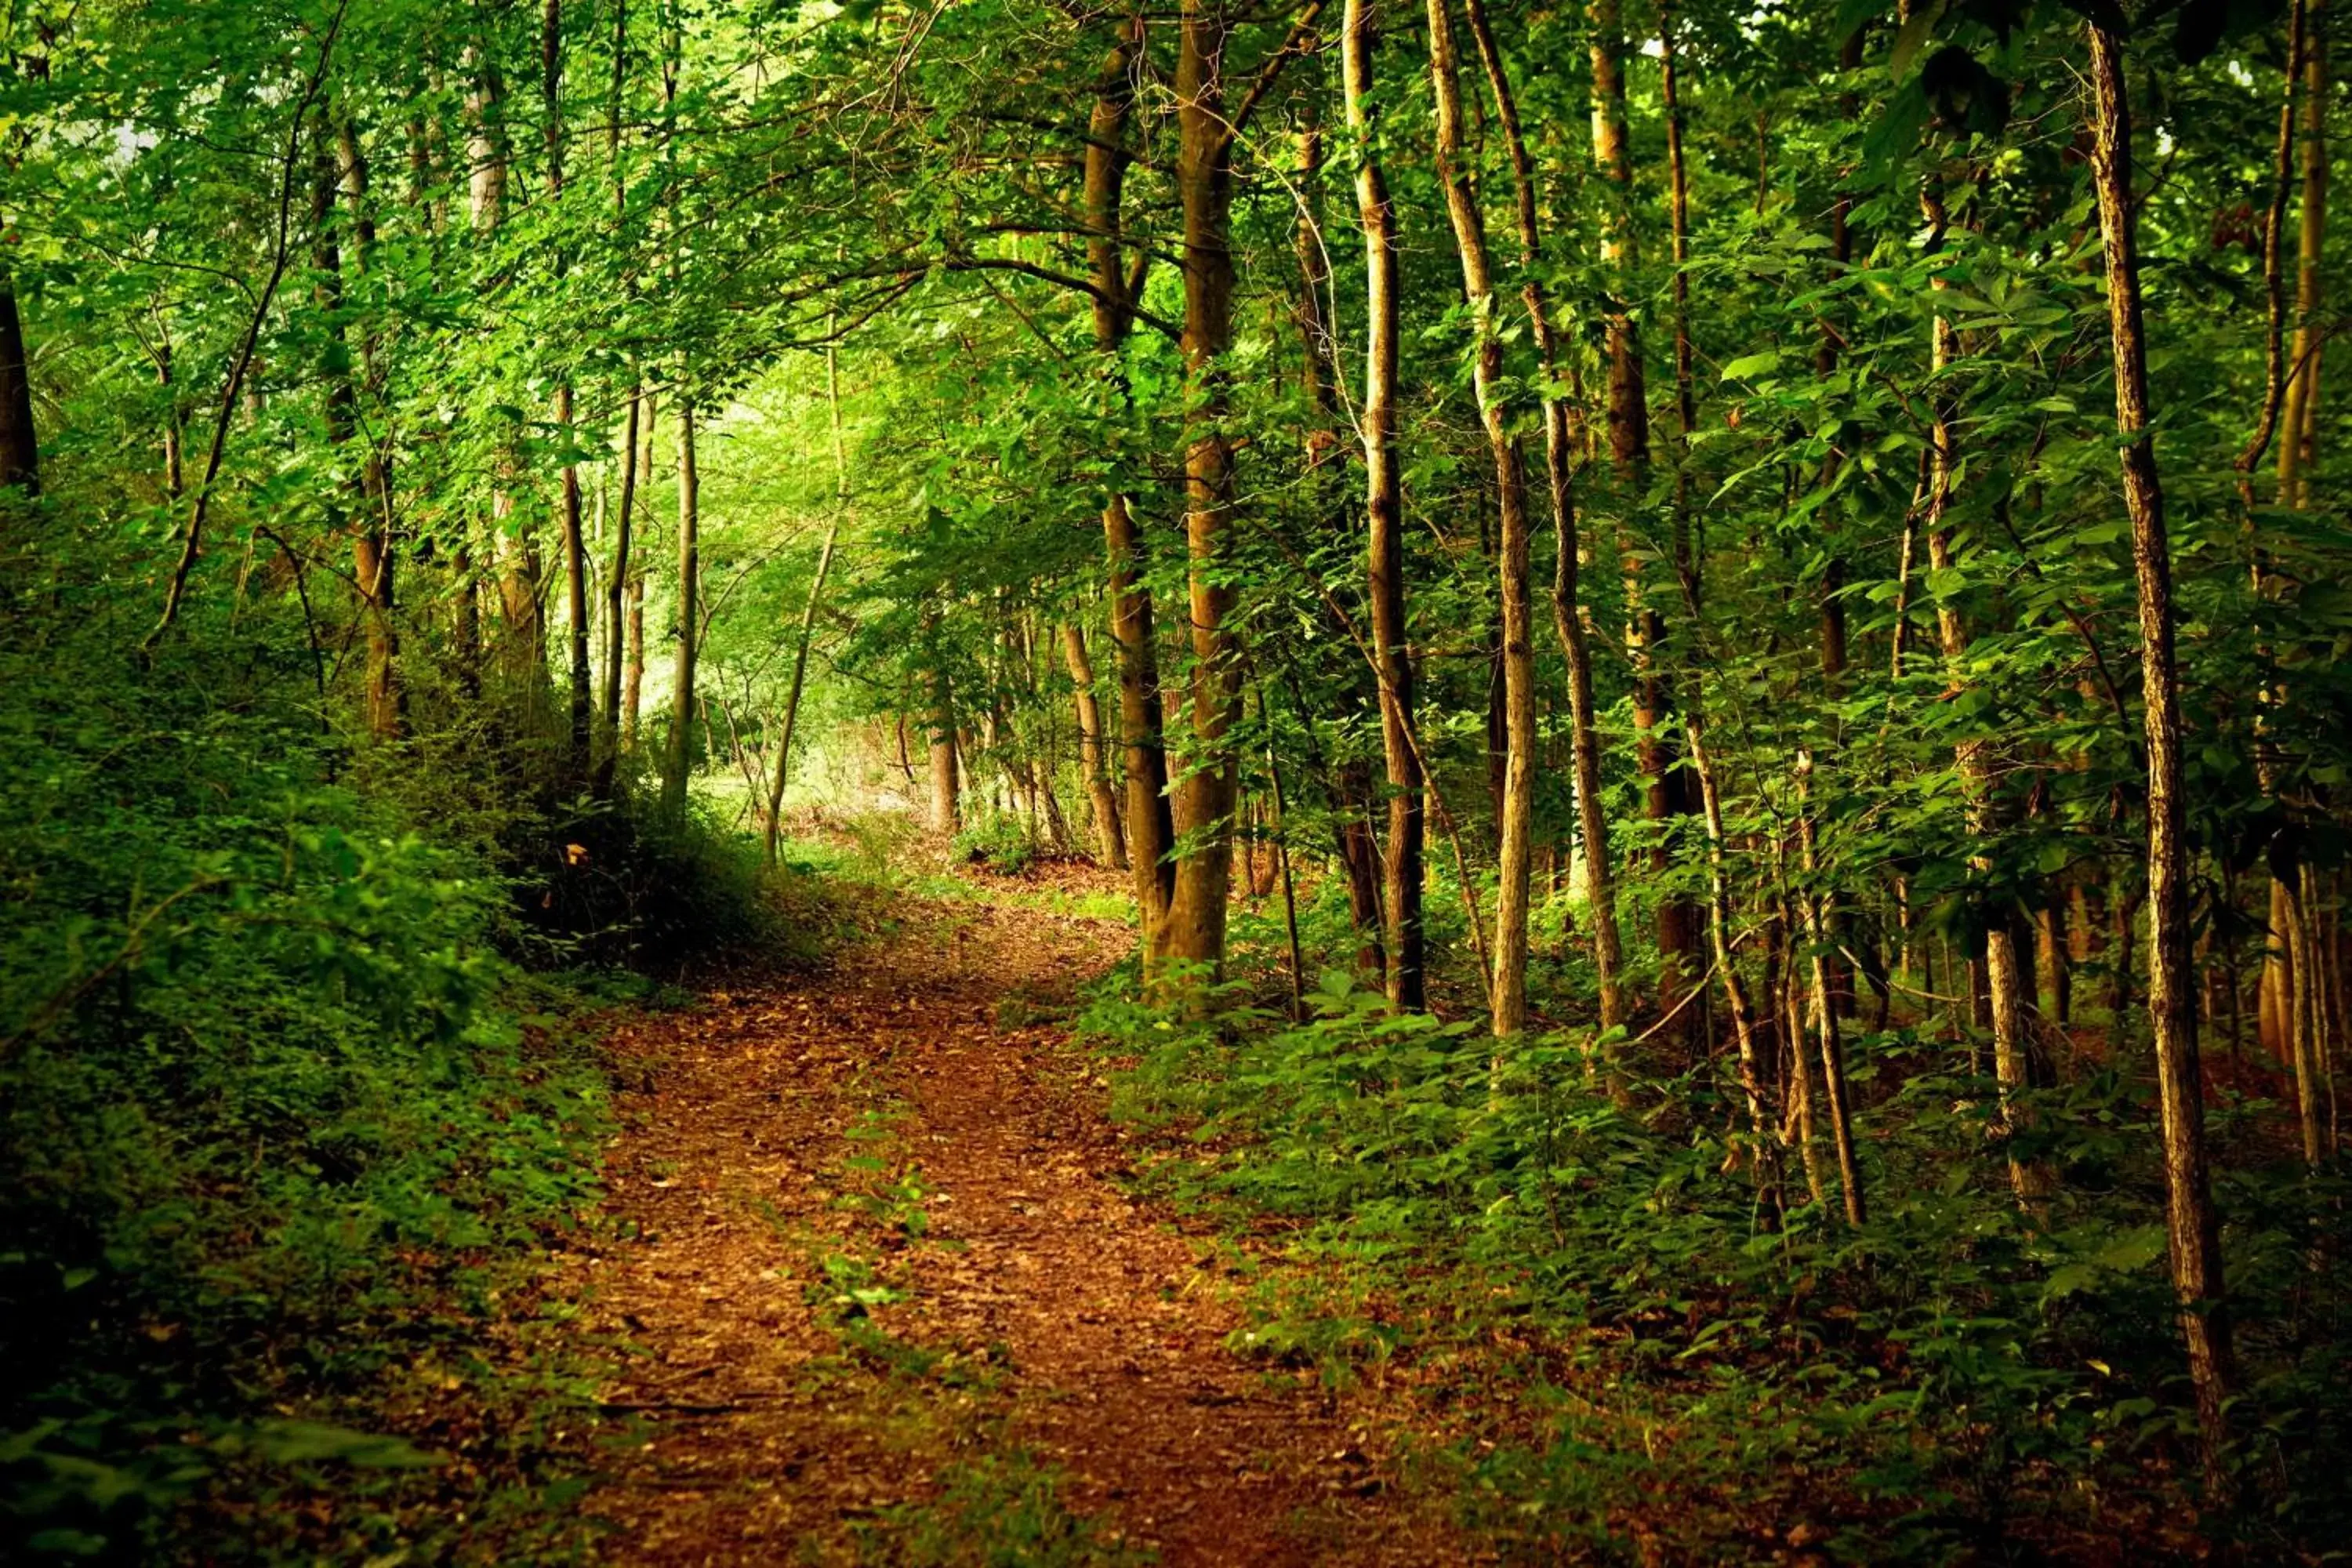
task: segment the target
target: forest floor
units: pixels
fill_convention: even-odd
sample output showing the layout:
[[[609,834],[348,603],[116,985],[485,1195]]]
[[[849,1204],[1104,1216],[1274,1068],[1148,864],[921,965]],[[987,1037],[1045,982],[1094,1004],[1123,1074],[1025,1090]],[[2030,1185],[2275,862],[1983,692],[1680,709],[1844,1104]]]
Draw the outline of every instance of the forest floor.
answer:
[[[572,1256],[591,1337],[614,1350],[604,1408],[627,1424],[585,1509],[616,1526],[608,1559],[632,1563],[1402,1563],[1464,1560],[1439,1514],[1395,1483],[1405,1420],[1372,1389],[1333,1396],[1314,1377],[1244,1359],[1227,1345],[1244,1320],[1234,1266],[1280,1268],[1278,1258],[1129,1194],[1127,1135],[1106,1116],[1107,1083],[1055,1020],[1129,944],[1125,927],[988,899],[938,900],[890,894],[875,930],[812,972],[740,981],[687,1010],[633,1021],[615,1040],[623,1131],[605,1169],[611,1241]]]

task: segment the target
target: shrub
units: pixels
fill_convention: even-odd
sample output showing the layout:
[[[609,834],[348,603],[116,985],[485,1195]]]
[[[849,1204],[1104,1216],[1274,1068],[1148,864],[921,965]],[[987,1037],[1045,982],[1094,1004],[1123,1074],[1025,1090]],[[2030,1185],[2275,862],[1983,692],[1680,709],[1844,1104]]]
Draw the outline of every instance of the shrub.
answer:
[[[951,854],[958,862],[979,866],[998,876],[1018,876],[1034,863],[1038,850],[1021,819],[1006,814],[992,814],[966,826],[951,841]]]

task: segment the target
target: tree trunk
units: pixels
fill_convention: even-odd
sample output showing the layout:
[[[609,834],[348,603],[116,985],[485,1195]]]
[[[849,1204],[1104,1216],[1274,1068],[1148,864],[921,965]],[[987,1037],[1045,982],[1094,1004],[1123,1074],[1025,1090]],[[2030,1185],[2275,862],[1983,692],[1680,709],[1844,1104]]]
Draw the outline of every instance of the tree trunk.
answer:
[[[1572,769],[1579,827],[1585,860],[1601,1027],[1604,1033],[1623,1026],[1627,1015],[1622,979],[1622,941],[1601,780],[1591,657],[1578,604],[1578,530],[1571,482],[1572,462],[1570,405],[1548,391],[1540,399],[1548,479],[1557,544],[1552,589],[1553,625],[1568,667]],[[1535,182],[1512,85],[1485,14],[1484,0],[1465,0],[1465,14],[1477,47],[1513,167],[1517,218],[1524,278],[1521,293],[1547,386],[1559,377],[1561,353],[1537,269],[1541,252]]]
[[[623,725],[624,668],[630,658],[625,604],[630,590],[631,552],[638,471],[637,447],[643,403],[642,383],[633,381],[626,398],[612,564],[605,586],[608,638],[603,697],[606,748],[598,758],[592,790],[596,800],[609,800],[625,739],[634,739],[635,703],[632,696],[626,736]]]
[[[1830,952],[1832,942],[1824,909],[1825,897],[1816,885],[1808,885],[1803,896],[1807,936],[1813,953],[1810,961],[1812,1023],[1817,1034],[1829,1119],[1838,1160],[1845,1213],[1850,1224],[1859,1229],[1865,1222],[1867,1206],[1853,1129],[1851,1100],[1843,1057],[1838,1011],[1831,986]],[[1819,873],[1816,825],[1811,811],[1810,788],[1813,762],[1811,752],[1800,749],[1794,763],[1800,794],[1799,830],[1803,869],[1809,884],[1814,884]],[[1793,1016],[1789,1026],[1793,1034],[1800,1026]]]
[[[1782,1203],[1773,1132],[1778,1118],[1758,1039],[1753,1009],[1733,951],[1725,833],[1717,773],[1708,756],[1699,707],[1695,701],[1685,708],[1685,727],[1690,763],[1698,781],[1708,847],[1710,919],[1708,924],[1714,960],[1733,1026],[1752,1142],[1748,1154],[1767,1223],[1776,1225]]]
[[[564,561],[569,651],[568,767],[571,779],[591,783],[593,701],[585,541],[583,529],[581,489],[577,466],[566,460],[559,475],[557,514]],[[543,132],[547,161],[547,190],[551,200],[559,203],[564,185],[562,0],[544,0],[541,28]],[[566,378],[559,381],[553,395],[553,421],[562,439],[571,446],[574,391]],[[560,249],[555,259],[559,279],[564,269]]]
[[[1994,1073],[2000,1088],[2003,1137],[2011,1142],[2030,1129],[2031,1112],[2018,1097],[2030,1086],[2027,1041],[2028,1008],[2013,932],[2005,921],[1995,921],[1985,934],[1985,954],[1980,965],[1985,1009],[1992,1037]],[[1948,397],[1939,397],[1933,411],[1931,460],[1925,521],[1930,567],[1940,574],[1953,569],[1955,529],[1948,516],[1958,458],[1954,429],[1958,413]],[[1975,738],[1960,741],[1955,748],[1971,837],[1985,838],[1996,829],[1999,816],[1991,741]],[[1966,686],[1962,669],[1970,641],[1969,630],[1958,602],[1945,595],[1936,605],[1939,644],[1952,690]],[[2021,1204],[2038,1205],[2055,1189],[2056,1172],[2046,1161],[2021,1157],[2012,1152],[2009,1161],[2012,1184]],[[1932,321],[1931,371],[1940,376],[1958,351],[1958,333],[1939,304]],[[1923,192],[1920,202],[1933,231],[1931,242],[1940,247],[1948,219],[1940,191],[1932,183]],[[1930,285],[1938,301],[1949,286],[1938,276]],[[1978,869],[1989,868],[1989,859],[1973,858]]]
[[[1239,648],[1227,623],[1234,595],[1227,556],[1234,503],[1232,441],[1225,428],[1228,403],[1224,358],[1231,342],[1234,268],[1230,241],[1232,122],[1226,115],[1223,57],[1232,28],[1223,0],[1181,0],[1175,90],[1179,126],[1175,179],[1181,204],[1185,309],[1181,347],[1187,374],[1185,484],[1191,639],[1192,649],[1188,773],[1180,787],[1179,826],[1192,847],[1178,855],[1167,922],[1167,956],[1218,974],[1224,956],[1237,763],[1227,735],[1239,707]]]
[[[931,710],[929,725],[930,769],[930,826],[934,832],[947,837],[961,830],[959,797],[960,773],[950,679],[942,657],[933,671]]]
[[[1173,890],[1173,822],[1167,784],[1162,700],[1158,672],[1154,604],[1145,576],[1143,547],[1127,496],[1113,492],[1103,507],[1109,625],[1117,670],[1125,804],[1123,863],[1130,870],[1139,912],[1139,938],[1146,980],[1156,971],[1164,948],[1168,906]],[[1132,326],[1134,297],[1142,285],[1144,249],[1129,268],[1121,250],[1123,177],[1130,158],[1126,134],[1132,104],[1131,73],[1141,41],[1140,15],[1129,17],[1098,77],[1085,155],[1085,193],[1090,269],[1094,285],[1092,324],[1096,348],[1116,380],[1117,353]],[[1127,393],[1122,381],[1114,389],[1122,406]]]
[[[394,620],[395,582],[390,429],[382,429],[373,437],[363,464],[361,483],[363,514],[352,530],[353,574],[365,613],[367,648],[365,698],[371,732],[378,739],[396,738],[405,726],[405,696],[398,682],[398,637]],[[369,197],[369,171],[356,120],[345,113],[336,121],[337,162],[341,191],[352,215],[352,260],[362,279],[373,271],[376,229]],[[383,405],[383,372],[377,353],[378,331],[372,326],[362,335],[362,358],[366,390],[380,422],[385,418]],[[176,494],[178,438],[173,438],[173,482]],[[175,430],[180,421],[175,408],[171,419]]]
[[[1324,241],[1321,195],[1325,140],[1318,100],[1309,93],[1301,103],[1296,179],[1301,198],[1293,240],[1302,285],[1295,315],[1303,348],[1303,377],[1309,405],[1316,414],[1304,437],[1307,468],[1336,491],[1348,465],[1338,461],[1341,426],[1355,422],[1342,407],[1339,391],[1347,377],[1327,306],[1332,274]],[[1381,913],[1379,854],[1369,813],[1375,809],[1368,766],[1351,758],[1332,773],[1318,757],[1316,774],[1325,778],[1333,810],[1334,844],[1348,880],[1351,922],[1362,937],[1356,954],[1358,968],[1375,979],[1386,974]],[[1343,539],[1353,527],[1351,505],[1333,497],[1334,531]],[[1299,696],[1294,670],[1288,681],[1311,747],[1315,749],[1315,720]],[[1370,661],[1374,708],[1379,710],[1379,668],[1376,658]],[[1334,634],[1349,633],[1342,617],[1326,605]]]
[[[401,712],[394,684],[390,556],[381,514],[383,471],[371,455],[352,486],[353,506],[342,524],[351,536],[359,616],[368,645],[363,702],[370,733],[379,740],[395,738],[401,730]],[[358,401],[343,318],[342,254],[334,223],[335,199],[347,176],[322,129],[318,139],[311,213],[314,239],[313,301],[327,325],[321,370],[324,387],[324,428],[329,447],[339,453],[356,437]]]
[[[1457,68],[1447,0],[1428,0],[1431,68],[1435,100],[1436,156],[1475,331],[1473,384],[1495,468],[1498,503],[1497,576],[1501,622],[1505,763],[1498,814],[1498,885],[1489,994],[1494,1033],[1499,1037],[1514,1037],[1525,1027],[1536,731],[1525,464],[1503,380],[1503,348],[1483,218],[1465,165]]]
[[[635,749],[639,732],[646,658],[644,621],[647,583],[642,570],[629,582],[626,631],[626,650],[624,679],[621,751]]]
[[[1063,623],[1062,634],[1066,664],[1075,689],[1082,762],[1099,854],[1104,864],[1118,869],[1129,869],[1118,795],[1110,784],[1105,750],[1100,703],[1094,688],[1094,675],[1082,627],[1075,621]]]
[[[1388,838],[1385,868],[1383,949],[1389,1002],[1399,1009],[1418,1010],[1425,1002],[1423,898],[1424,803],[1421,763],[1412,733],[1415,682],[1408,638],[1399,465],[1394,447],[1400,290],[1393,213],[1376,149],[1377,108],[1373,101],[1373,55],[1377,41],[1375,0],[1348,0],[1344,13],[1342,51],[1346,120],[1359,151],[1354,181],[1365,245],[1368,298],[1365,393],[1359,418],[1366,460],[1369,532],[1369,611],[1372,627],[1388,790]]]
[[[1124,745],[1125,818],[1128,860],[1136,892],[1145,973],[1152,974],[1166,949],[1166,921],[1174,882],[1172,808],[1168,791],[1163,723],[1163,695],[1159,679],[1152,599],[1143,584],[1141,544],[1126,497],[1115,495],[1105,504],[1104,523],[1109,563],[1108,584],[1111,636],[1118,653],[1119,708]]]
[[[662,781],[661,805],[664,816],[674,823],[684,819],[692,757],[691,721],[694,709],[699,616],[698,570],[698,477],[697,472],[695,412],[691,399],[681,390],[677,402],[678,510],[677,572],[676,616],[677,640],[671,710]]]
[[[2147,765],[2150,1013],[2160,1100],[2170,1261],[2204,1444],[2208,1486],[2219,1496],[2227,1491],[2225,1405],[2235,1379],[2217,1217],[2209,1191],[2190,951],[2193,916],[2182,771],[2182,733],[2167,528],[2152,438],[2131,179],[2131,119],[2119,41],[2095,23],[2088,28],[2094,106],[2093,175],[2103,234],[2123,484],[2131,526],[2141,637]]]
[[[498,650],[504,695],[519,703],[526,725],[535,731],[544,716],[545,625],[540,599],[539,563],[535,549],[516,529],[514,483],[520,430],[508,429],[500,437],[500,450],[492,461],[494,481],[490,499],[491,546],[499,568],[498,593],[504,630]],[[479,47],[468,46],[464,61],[468,82],[465,106],[469,175],[469,217],[483,257],[490,257],[504,218],[509,176],[509,149],[504,121],[504,82],[495,60],[486,58]]]
[[[768,794],[763,838],[763,860],[769,866],[776,865],[781,829],[781,815],[798,712],[803,691],[808,661],[826,583],[835,556],[847,493],[845,454],[841,423],[836,351],[829,344],[825,351],[826,390],[835,482],[834,507],[803,608],[780,732],[774,774]]]
[[[2301,177],[2294,339],[2284,367],[2284,405],[2276,452],[2277,501],[2282,508],[2302,510],[2309,506],[2309,469],[2315,459],[2322,352],[2326,326],[2318,317],[2324,304],[2326,203],[2330,171],[2326,109],[2329,91],[2324,0],[2308,0],[2299,157]],[[2292,868],[2273,880],[2271,902],[2273,938],[2266,948],[2260,1007],[2264,1042],[2281,1058],[2298,1065],[2309,1044],[2295,1034],[2299,1015],[2294,1000],[2303,988],[2281,922],[2296,899]]]
[[[1624,77],[1624,47],[1619,0],[1590,0],[1595,163],[1605,189],[1601,252],[1610,290],[1606,310],[1607,417],[1612,468],[1622,493],[1633,502],[1647,491],[1651,458],[1645,374],[1631,296],[1638,254],[1632,216],[1632,178]],[[1665,689],[1655,661],[1664,635],[1663,617],[1646,602],[1640,552],[1627,548],[1622,554],[1627,605],[1626,654],[1633,674],[1633,710],[1638,767],[1644,783],[1644,812],[1662,837],[1652,857],[1654,870],[1666,871],[1670,856],[1662,836],[1668,822],[1689,812],[1685,786],[1663,727],[1666,710]],[[1696,1056],[1705,1040],[1705,1018],[1687,972],[1695,952],[1691,910],[1680,898],[1661,900],[1657,915],[1661,1012],[1680,1014],[1688,1055]]]

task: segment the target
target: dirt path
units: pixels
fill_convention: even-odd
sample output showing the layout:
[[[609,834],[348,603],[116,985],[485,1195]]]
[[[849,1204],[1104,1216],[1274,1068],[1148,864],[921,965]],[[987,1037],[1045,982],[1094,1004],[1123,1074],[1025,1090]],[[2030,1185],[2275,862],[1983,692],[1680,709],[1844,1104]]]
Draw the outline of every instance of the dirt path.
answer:
[[[896,933],[842,955],[821,973],[709,996],[701,1010],[638,1025],[619,1044],[640,1083],[624,1100],[625,1133],[609,1159],[610,1206],[630,1241],[583,1260],[591,1325],[621,1349],[607,1410],[635,1419],[590,1507],[619,1527],[608,1558],[625,1563],[963,1562],[1229,1564],[1428,1563],[1454,1556],[1394,1493],[1377,1415],[1225,1350],[1241,1314],[1212,1240],[1130,1199],[1116,1182],[1128,1158],[1101,1110],[1103,1089],[1058,1028],[1022,1021],[1053,1013],[1125,948],[1118,928],[999,906],[905,906]]]

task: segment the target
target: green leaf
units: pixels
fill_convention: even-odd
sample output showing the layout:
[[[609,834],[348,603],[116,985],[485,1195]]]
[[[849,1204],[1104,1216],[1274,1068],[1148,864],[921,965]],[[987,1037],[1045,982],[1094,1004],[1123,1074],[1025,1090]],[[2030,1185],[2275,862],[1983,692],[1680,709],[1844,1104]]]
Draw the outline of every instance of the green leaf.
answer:
[[[2148,1264],[2164,1252],[2167,1243],[2163,1226],[2151,1225],[2132,1229],[2118,1237],[2095,1255],[2096,1262],[2103,1268],[2117,1272],[2136,1271]]]
[[[1911,62],[1932,35],[1944,11],[1943,0],[1932,0],[1912,12],[1898,34],[1890,57],[1890,69],[1895,79],[1901,81],[1907,78]]]
[[[287,1419],[266,1422],[255,1428],[251,1439],[254,1449],[271,1461],[284,1464],[336,1461],[364,1468],[429,1468],[446,1463],[445,1458],[418,1448],[403,1439],[322,1423]]]

